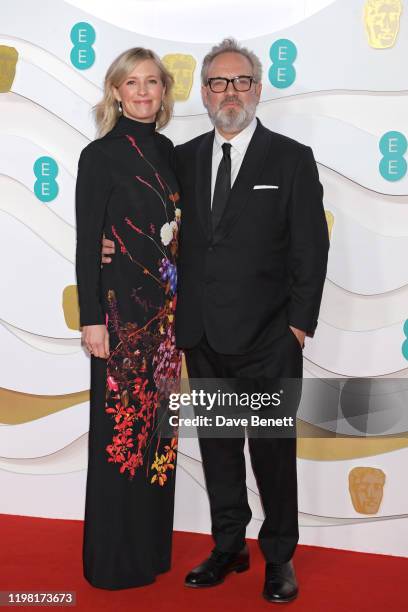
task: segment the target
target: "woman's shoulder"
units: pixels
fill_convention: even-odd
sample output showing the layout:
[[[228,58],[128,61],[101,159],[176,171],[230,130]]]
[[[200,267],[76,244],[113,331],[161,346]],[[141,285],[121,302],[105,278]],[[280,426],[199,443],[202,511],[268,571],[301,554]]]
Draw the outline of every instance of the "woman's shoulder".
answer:
[[[92,141],[82,149],[80,156],[80,162],[90,161],[103,163],[106,159],[106,157],[109,152],[109,140],[104,137],[96,139]]]

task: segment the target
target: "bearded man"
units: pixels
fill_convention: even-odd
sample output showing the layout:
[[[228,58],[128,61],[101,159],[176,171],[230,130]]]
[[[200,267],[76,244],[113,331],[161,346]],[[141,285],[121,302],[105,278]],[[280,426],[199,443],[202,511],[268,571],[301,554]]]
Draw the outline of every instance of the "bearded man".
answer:
[[[227,38],[207,54],[202,65],[202,99],[215,129],[176,148],[177,174],[181,185],[183,205],[178,270],[178,301],[176,315],[176,344],[184,349],[189,379],[257,379],[270,380],[302,377],[302,351],[305,335],[314,336],[327,266],[328,235],[317,168],[310,148],[265,128],[255,116],[261,92],[261,64],[255,54]],[[290,601],[296,597],[298,590],[292,559],[298,539],[296,456],[296,437],[248,436],[249,450],[266,518],[259,532],[259,543],[266,560],[264,596],[268,601]],[[247,497],[243,436],[226,438],[200,436],[199,441],[210,504],[215,547],[210,556],[186,577],[186,586],[208,587],[221,583],[228,573],[243,571],[249,567],[249,556],[245,541],[245,529],[251,518]]]

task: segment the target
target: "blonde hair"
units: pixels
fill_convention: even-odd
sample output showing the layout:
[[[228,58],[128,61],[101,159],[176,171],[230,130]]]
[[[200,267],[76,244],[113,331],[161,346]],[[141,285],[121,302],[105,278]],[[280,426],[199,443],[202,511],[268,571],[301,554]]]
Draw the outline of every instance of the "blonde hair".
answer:
[[[146,60],[152,60],[159,69],[162,82],[165,88],[162,107],[158,112],[156,118],[156,128],[160,129],[166,126],[169,122],[172,116],[174,102],[172,92],[174,81],[173,77],[156,54],[152,50],[141,47],[136,47],[128,50],[119,55],[111,64],[106,73],[104,83],[104,92],[102,100],[93,108],[97,129],[97,136],[102,137],[112,129],[121,115],[119,111],[118,104],[113,91],[113,87],[118,88],[125,80],[137,63]]]

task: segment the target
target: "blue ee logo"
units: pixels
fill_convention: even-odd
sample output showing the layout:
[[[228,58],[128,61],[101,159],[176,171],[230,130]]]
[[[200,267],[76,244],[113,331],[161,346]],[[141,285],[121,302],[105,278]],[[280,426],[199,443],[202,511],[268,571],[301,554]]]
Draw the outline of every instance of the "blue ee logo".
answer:
[[[272,44],[270,51],[270,57],[272,61],[272,65],[269,70],[269,80],[274,87],[281,89],[286,88],[293,84],[296,78],[296,71],[293,64],[297,56],[297,49],[295,45],[292,41],[285,39],[279,39]]]
[[[379,170],[382,177],[388,181],[397,181],[403,178],[407,171],[407,162],[404,156],[407,150],[407,139],[403,133],[396,131],[389,131],[382,136],[379,143],[379,148],[383,156],[379,165]]]
[[[94,44],[96,36],[94,28],[88,22],[79,22],[72,27],[70,37],[73,44],[74,45],[71,51],[70,56],[71,62],[76,69],[83,70],[90,68],[93,64],[95,60],[95,52],[92,46]]]
[[[38,158],[34,164],[34,173],[37,179],[34,185],[34,193],[39,200],[43,202],[49,202],[53,200],[57,197],[59,189],[56,180],[55,180],[58,174],[58,166],[54,159],[50,157],[44,156],[39,158]]]
[[[402,352],[405,359],[408,360],[408,320],[406,320],[403,327],[403,331],[406,338],[403,343],[402,346]]]

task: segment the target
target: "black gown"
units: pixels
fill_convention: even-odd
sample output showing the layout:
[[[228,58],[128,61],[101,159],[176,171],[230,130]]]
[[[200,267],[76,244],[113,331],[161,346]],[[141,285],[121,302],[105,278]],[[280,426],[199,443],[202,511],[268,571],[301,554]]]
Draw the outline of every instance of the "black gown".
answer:
[[[157,574],[170,569],[177,445],[177,430],[169,430],[167,391],[162,382],[179,380],[182,354],[175,348],[174,319],[177,280],[176,265],[178,231],[181,214],[176,180],[171,168],[173,145],[166,137],[157,133],[153,123],[148,124],[121,117],[114,128],[102,138],[91,143],[82,151],[79,163],[76,196],[77,230],[77,278],[81,325],[106,324],[109,332],[110,352],[108,360],[91,357],[91,385],[89,450],[83,552],[84,576],[95,587],[116,589],[140,586],[153,582]],[[103,233],[115,242],[116,252],[111,264],[100,267],[101,238]]]

